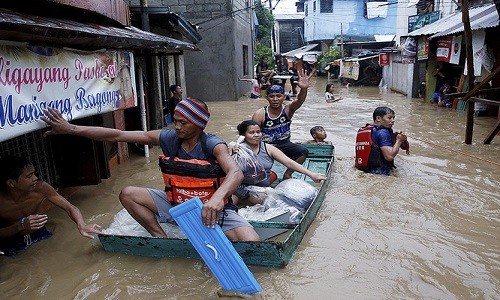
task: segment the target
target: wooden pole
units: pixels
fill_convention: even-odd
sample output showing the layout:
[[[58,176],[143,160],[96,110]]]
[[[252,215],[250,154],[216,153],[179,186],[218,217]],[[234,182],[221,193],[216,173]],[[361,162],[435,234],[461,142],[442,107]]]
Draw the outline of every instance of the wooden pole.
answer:
[[[493,139],[498,133],[500,130],[500,121],[498,122],[497,122],[496,126],[488,135],[483,142],[485,144],[490,144]]]
[[[473,88],[466,92],[453,93],[447,94],[448,97],[453,98],[459,97],[463,97],[461,100],[465,101],[479,93],[484,93],[490,91],[498,91],[500,88],[497,87],[495,88],[481,89],[488,84],[488,82],[492,80],[496,75],[500,73],[500,66],[498,66],[492,73],[485,78]]]
[[[473,55],[472,38],[472,34],[470,26],[469,11],[469,0],[463,0],[461,9],[462,15],[462,19],[464,28],[465,44],[466,48],[467,68],[467,75],[469,91],[471,91],[474,87],[474,78]],[[474,105],[472,102],[468,102],[467,111],[465,142],[467,145],[472,143],[473,128],[474,114]]]

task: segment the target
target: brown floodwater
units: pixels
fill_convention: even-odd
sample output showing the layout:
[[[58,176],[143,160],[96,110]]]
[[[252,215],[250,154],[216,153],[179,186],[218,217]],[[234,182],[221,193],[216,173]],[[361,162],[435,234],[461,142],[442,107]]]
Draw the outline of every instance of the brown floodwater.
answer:
[[[307,101],[292,119],[292,140],[299,141],[309,139],[309,129],[316,124],[324,126],[336,149],[333,178],[318,216],[311,226],[288,266],[282,269],[249,267],[265,291],[254,298],[268,299],[500,299],[500,171],[500,137],[496,137],[490,146],[481,142],[496,123],[496,118],[480,117],[475,119],[473,145],[464,145],[465,113],[436,107],[419,99],[408,99],[400,95],[374,87],[340,87],[336,82],[336,91],[344,99],[335,103],[324,103],[325,78],[313,78]],[[15,257],[0,257],[0,295],[6,299],[216,299],[219,284],[200,260],[159,259],[104,252],[98,240],[89,240],[80,236],[74,224],[61,209],[54,208],[49,213],[48,227],[54,232],[53,237],[35,245]],[[135,185],[162,188],[162,179],[157,165],[158,147],[153,147],[149,159],[135,154],[130,161],[113,169],[111,178],[96,186],[81,187],[69,200],[80,208],[87,222],[95,222],[107,227],[122,208],[117,196],[124,186]],[[354,169],[354,147],[357,128],[371,121],[371,114],[376,106],[389,106],[396,111],[395,130],[403,130],[409,137],[411,155],[400,153],[396,159],[397,169],[394,176],[369,175]],[[209,102],[212,117],[207,128],[228,141],[236,140],[236,123],[251,117],[253,111],[265,104],[266,100],[251,100],[245,97],[236,102]]]

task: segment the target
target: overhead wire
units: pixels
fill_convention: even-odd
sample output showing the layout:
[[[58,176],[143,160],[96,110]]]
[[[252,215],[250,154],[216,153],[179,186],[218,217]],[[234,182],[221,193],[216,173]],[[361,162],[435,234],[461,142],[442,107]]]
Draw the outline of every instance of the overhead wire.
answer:
[[[492,164],[498,166],[500,166],[500,163],[493,161],[480,157],[461,151],[453,149],[449,147],[440,145],[426,140],[414,137],[410,137],[412,138],[420,141],[430,145],[434,147],[437,147],[448,150],[448,151],[460,154],[466,156]]]

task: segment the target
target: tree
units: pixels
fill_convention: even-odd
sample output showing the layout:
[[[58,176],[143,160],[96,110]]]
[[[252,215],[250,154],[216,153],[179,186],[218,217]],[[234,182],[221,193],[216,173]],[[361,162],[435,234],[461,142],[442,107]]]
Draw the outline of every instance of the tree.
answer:
[[[262,5],[261,0],[257,0],[255,6],[255,11],[259,24],[257,35],[257,40],[255,62],[257,63],[263,55],[268,56],[269,60],[270,68],[274,64],[271,46],[271,35],[274,22],[274,18],[270,10]]]
[[[274,21],[275,21],[273,16],[269,9],[263,6],[260,0],[256,0],[255,11],[259,24],[259,29],[257,35],[257,40],[263,45],[270,47],[271,43],[271,31],[273,27]]]
[[[324,68],[328,65],[335,60],[340,58],[342,57],[340,48],[336,46],[331,46],[326,52],[321,54],[319,57],[319,68],[320,72],[324,72]]]

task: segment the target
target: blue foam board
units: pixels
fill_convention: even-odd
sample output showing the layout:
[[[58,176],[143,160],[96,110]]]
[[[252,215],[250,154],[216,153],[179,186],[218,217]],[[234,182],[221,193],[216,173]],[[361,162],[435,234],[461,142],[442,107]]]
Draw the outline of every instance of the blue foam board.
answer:
[[[262,291],[262,289],[246,265],[241,257],[234,248],[232,244],[224,234],[219,225],[214,228],[207,228],[202,222],[201,216],[203,204],[199,198],[195,198],[173,207],[169,212],[188,238],[201,257],[219,282],[224,290],[229,291],[236,291],[247,294],[251,294]]]

